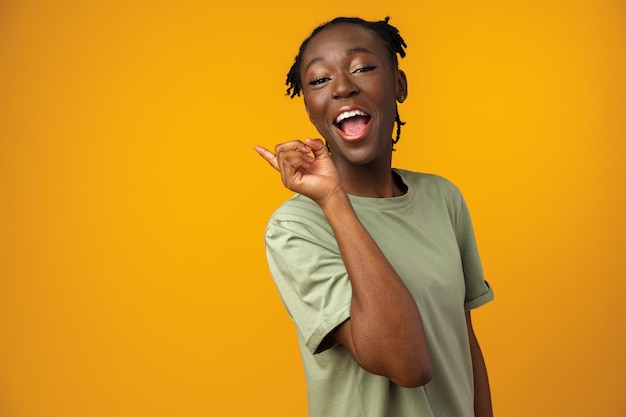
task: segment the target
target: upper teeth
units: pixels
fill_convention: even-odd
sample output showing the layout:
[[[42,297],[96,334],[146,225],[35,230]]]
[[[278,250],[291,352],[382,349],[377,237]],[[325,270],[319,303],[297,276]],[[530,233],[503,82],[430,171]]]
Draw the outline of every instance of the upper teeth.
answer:
[[[336,121],[337,124],[341,122],[342,120],[353,117],[358,116],[365,116],[367,115],[363,112],[359,110],[354,110],[350,111],[347,111],[342,113],[337,116]]]

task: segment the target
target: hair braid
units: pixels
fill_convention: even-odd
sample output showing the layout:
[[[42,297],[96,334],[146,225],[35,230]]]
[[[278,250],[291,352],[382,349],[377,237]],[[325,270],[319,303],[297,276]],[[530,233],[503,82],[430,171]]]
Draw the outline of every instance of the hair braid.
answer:
[[[396,126],[396,136],[394,140],[393,138],[393,145],[394,145],[399,141],[401,132],[401,127],[407,123],[402,121],[401,121],[397,106],[396,107],[396,114],[395,118]],[[392,146],[392,150],[396,151],[395,150],[395,146]]]

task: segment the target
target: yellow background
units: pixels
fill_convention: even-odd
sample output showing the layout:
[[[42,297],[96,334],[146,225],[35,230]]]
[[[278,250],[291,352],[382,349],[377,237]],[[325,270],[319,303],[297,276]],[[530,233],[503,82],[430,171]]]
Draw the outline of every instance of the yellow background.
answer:
[[[294,333],[266,268],[262,237],[266,218],[290,193],[283,189],[276,174],[251,148],[314,135],[300,100],[285,98],[283,82],[299,45],[316,25],[337,15],[356,15],[375,20],[390,15],[409,45],[402,67],[409,76],[409,98],[399,109],[406,124],[395,154],[395,166],[441,174],[458,184],[469,201],[487,276],[496,293],[496,301],[475,312],[474,320],[489,366],[495,411],[498,416],[623,416],[626,412],[625,246],[626,10],[622,0],[594,0],[342,2],[240,1],[84,1],[2,0],[0,12],[0,417],[138,416],[305,416],[305,386]]]

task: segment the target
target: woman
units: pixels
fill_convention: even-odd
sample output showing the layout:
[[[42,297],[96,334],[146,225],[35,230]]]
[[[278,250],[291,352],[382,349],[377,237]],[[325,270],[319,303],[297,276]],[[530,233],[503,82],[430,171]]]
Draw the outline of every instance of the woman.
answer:
[[[385,21],[370,22],[355,18],[338,18],[317,28],[303,43],[288,76],[288,95],[303,95],[308,116],[326,142],[316,139],[295,140],[277,145],[274,153],[258,145],[255,150],[281,174],[283,184],[297,194],[281,206],[268,222],[265,237],[269,267],[290,316],[296,324],[307,383],[310,416],[393,416],[481,417],[492,415],[489,387],[483,358],[472,327],[470,310],[490,301],[494,295],[483,277],[469,214],[458,188],[441,177],[392,168],[392,153],[402,125],[396,107],[407,98],[407,77],[398,67],[397,55],[404,56],[404,42],[397,29]],[[396,139],[391,137],[396,124]]]

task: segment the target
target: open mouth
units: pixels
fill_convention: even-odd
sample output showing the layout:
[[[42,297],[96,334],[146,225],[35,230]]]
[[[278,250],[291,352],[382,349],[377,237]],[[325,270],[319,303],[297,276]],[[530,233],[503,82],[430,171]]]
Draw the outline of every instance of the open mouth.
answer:
[[[371,119],[371,116],[360,110],[353,110],[340,113],[335,120],[335,124],[339,130],[343,132],[346,137],[351,138],[360,137],[366,130]]]

